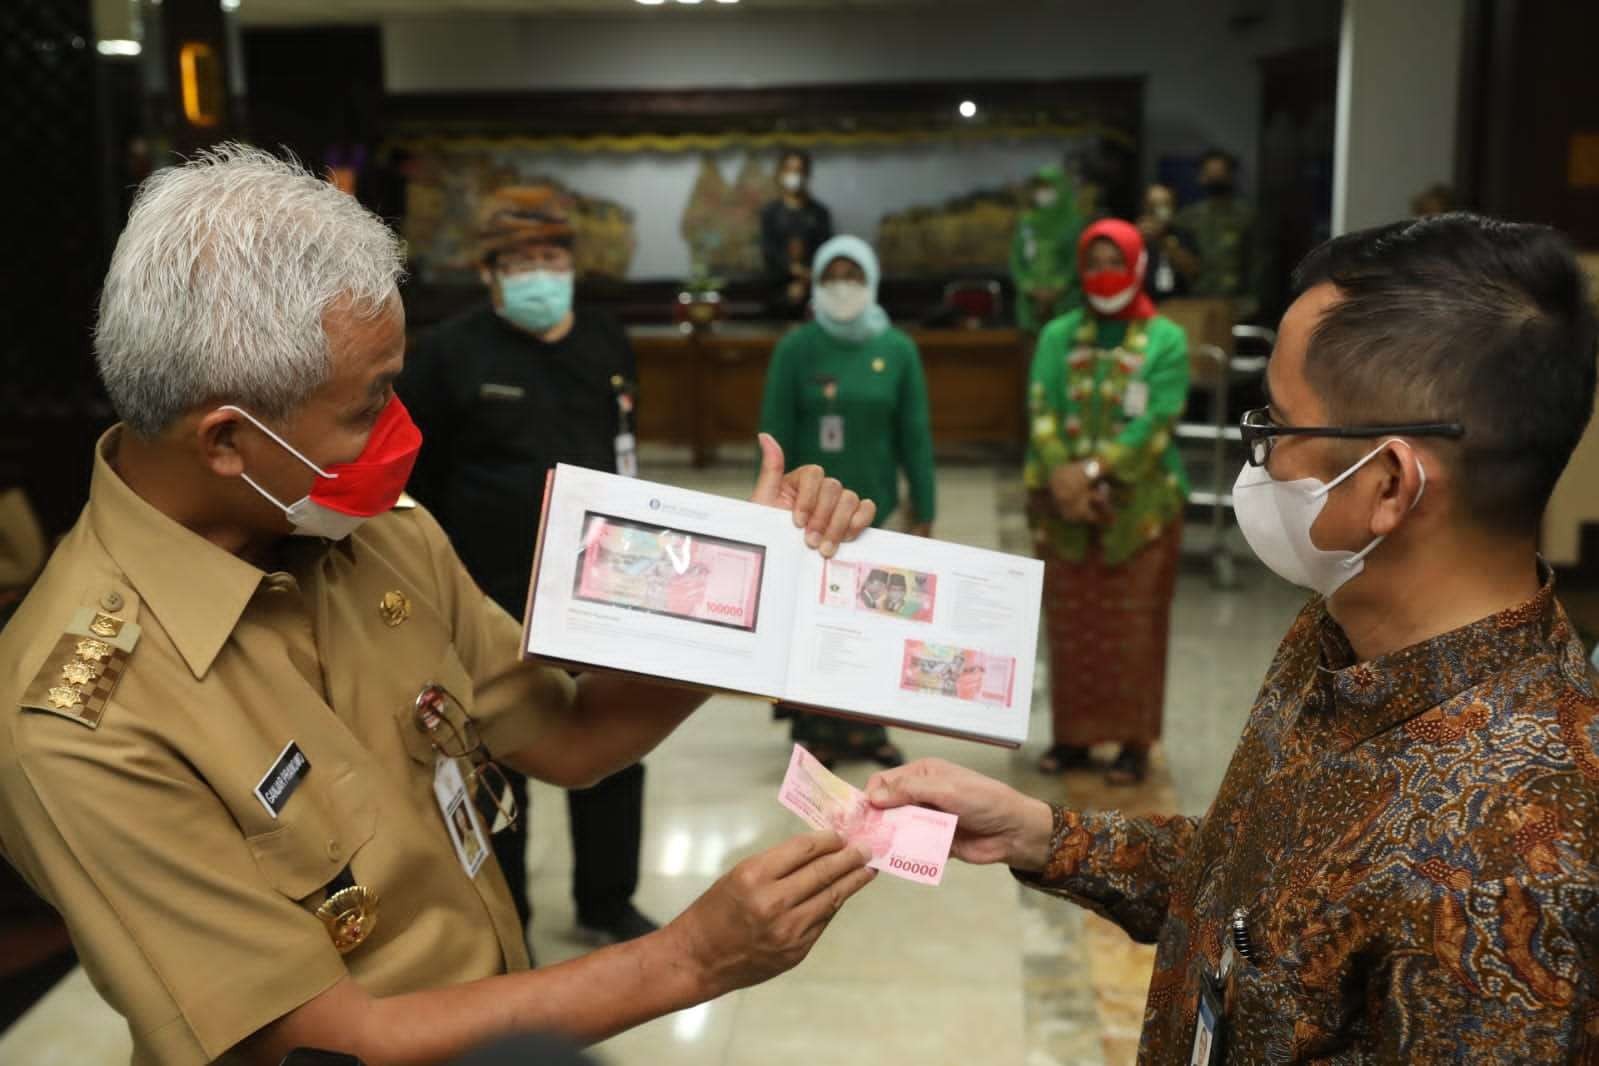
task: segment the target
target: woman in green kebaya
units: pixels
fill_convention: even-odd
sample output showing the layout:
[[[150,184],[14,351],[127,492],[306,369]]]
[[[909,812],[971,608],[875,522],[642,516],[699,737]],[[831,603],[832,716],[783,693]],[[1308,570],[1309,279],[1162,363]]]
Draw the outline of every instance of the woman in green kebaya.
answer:
[[[1089,765],[1089,746],[1114,741],[1122,747],[1109,775],[1116,784],[1140,782],[1147,773],[1150,747],[1161,734],[1168,636],[1188,482],[1175,446],[1174,427],[1186,404],[1189,374],[1185,333],[1173,322],[1158,315],[1143,287],[1148,263],[1142,236],[1130,223],[1108,218],[1086,228],[1077,249],[1086,305],[1051,321],[1039,337],[1029,385],[1030,443],[1025,471],[1030,521],[1038,553],[1045,563],[1044,604],[1049,645],[1053,743],[1038,765],[1046,774]]]
[[[761,414],[761,429],[777,439],[792,465],[821,464],[847,488],[877,503],[877,525],[886,524],[900,507],[900,472],[909,484],[909,504],[902,526],[917,535],[931,535],[936,493],[927,391],[918,350],[909,336],[892,325],[876,300],[880,273],[876,256],[866,241],[841,235],[820,246],[813,262],[813,320],[785,335],[772,356]],[[795,711],[792,737],[826,765],[842,759],[868,759],[885,766],[899,765],[903,758],[882,727]]]

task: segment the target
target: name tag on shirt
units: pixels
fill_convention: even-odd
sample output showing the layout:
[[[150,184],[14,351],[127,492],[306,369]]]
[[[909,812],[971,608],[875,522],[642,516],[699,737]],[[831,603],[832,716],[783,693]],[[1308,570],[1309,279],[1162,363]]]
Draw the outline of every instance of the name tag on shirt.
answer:
[[[525,395],[525,389],[519,386],[490,383],[480,385],[480,397],[484,399],[505,400],[521,400]]]
[[[254,793],[274,820],[278,818],[289,798],[309,772],[310,764],[295,742],[291,740],[255,788]]]
[[[614,440],[617,465],[617,474],[624,477],[636,477],[638,473],[636,442],[634,434],[630,433],[621,433]]]
[[[486,837],[467,793],[465,781],[458,762],[441,754],[436,761],[434,784],[435,795],[449,835],[463,870],[469,878],[475,878],[488,853]]]
[[[1147,382],[1140,380],[1128,382],[1123,399],[1123,410],[1125,415],[1130,418],[1139,418],[1147,413],[1149,400],[1149,387]]]
[[[1176,283],[1175,274],[1171,265],[1163,259],[1156,269],[1155,280],[1155,288],[1162,293],[1169,293],[1175,289]]]
[[[831,453],[843,452],[844,448],[844,417],[840,414],[830,414],[821,416],[819,447],[822,452]]]

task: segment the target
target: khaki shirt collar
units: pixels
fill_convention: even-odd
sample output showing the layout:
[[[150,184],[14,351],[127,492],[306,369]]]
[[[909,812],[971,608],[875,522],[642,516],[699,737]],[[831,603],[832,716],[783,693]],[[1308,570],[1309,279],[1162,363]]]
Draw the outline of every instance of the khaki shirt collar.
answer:
[[[120,423],[107,431],[96,444],[87,515],[91,528],[144,603],[168,633],[196,679],[204,677],[227,641],[266,574],[263,570],[226,551],[164,514],[133,491],[112,468],[106,456],[113,454],[124,428]]]

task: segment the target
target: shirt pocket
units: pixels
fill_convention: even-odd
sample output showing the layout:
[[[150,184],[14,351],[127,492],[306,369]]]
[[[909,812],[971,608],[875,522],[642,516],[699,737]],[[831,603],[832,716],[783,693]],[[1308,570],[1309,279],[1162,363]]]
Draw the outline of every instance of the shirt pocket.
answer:
[[[438,685],[446,689],[468,716],[473,712],[475,691],[471,677],[460,660],[454,648],[450,646],[436,665],[426,675],[408,700],[396,712],[395,721],[402,743],[414,762],[430,768],[434,765],[438,753],[426,732],[420,728],[414,699],[427,685]]]
[[[375,835],[376,805],[369,786],[351,766],[335,767],[329,783],[318,787],[313,777],[307,779],[286,809],[276,828],[246,838],[246,843],[265,880],[281,893],[300,902],[328,885]]]

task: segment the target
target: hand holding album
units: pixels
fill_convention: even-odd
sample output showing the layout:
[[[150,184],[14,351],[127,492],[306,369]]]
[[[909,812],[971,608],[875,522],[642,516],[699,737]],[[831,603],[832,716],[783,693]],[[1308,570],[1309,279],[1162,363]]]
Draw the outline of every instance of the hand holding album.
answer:
[[[524,655],[580,668],[618,671],[799,704],[812,709],[1013,746],[1027,737],[1043,564],[1030,559],[878,530],[868,530],[827,558],[809,548],[788,511],[563,465],[551,473],[525,621]]]

